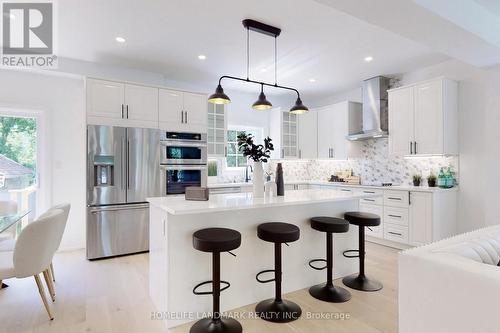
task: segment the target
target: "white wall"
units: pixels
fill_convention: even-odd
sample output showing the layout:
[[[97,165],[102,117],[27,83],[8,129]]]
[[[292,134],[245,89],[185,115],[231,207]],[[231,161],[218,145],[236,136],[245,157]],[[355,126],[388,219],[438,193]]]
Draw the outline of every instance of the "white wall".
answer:
[[[61,248],[69,249],[85,247],[85,148],[86,144],[84,83],[83,78],[74,78],[9,70],[0,70],[0,103],[4,108],[40,110],[45,121],[46,129],[48,134],[45,153],[49,155],[47,166],[48,176],[40,178],[41,186],[47,185],[49,196],[41,204],[40,210],[42,211],[55,204],[63,202],[70,202],[72,206],[66,231],[63,239]]]

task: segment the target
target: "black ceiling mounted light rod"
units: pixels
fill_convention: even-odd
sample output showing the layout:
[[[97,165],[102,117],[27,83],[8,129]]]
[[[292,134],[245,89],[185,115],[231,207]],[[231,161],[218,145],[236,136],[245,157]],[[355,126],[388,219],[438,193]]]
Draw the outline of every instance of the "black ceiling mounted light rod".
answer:
[[[225,94],[221,84],[223,79],[229,79],[261,85],[261,92],[257,101],[252,106],[253,109],[258,110],[267,110],[273,107],[272,105],[266,98],[263,91],[263,87],[265,86],[294,91],[297,95],[297,99],[293,107],[289,111],[290,113],[297,114],[302,114],[309,111],[307,107],[301,102],[299,90],[291,87],[283,86],[277,84],[277,37],[281,34],[281,29],[250,19],[246,19],[242,21],[243,25],[247,30],[247,41],[246,45],[247,49],[247,79],[228,75],[224,75],[219,78],[218,85],[214,94],[211,95],[208,99],[209,103],[220,104],[225,104],[230,103],[230,98]],[[249,50],[249,32],[250,30],[269,36],[274,37],[274,50],[275,52],[274,57],[275,67],[274,65],[275,83],[273,84],[249,79],[249,62],[250,57]]]
[[[232,76],[226,75],[224,75],[219,78],[218,84],[221,85],[221,81],[226,78],[229,79],[235,80],[252,83],[261,85],[266,86],[283,89],[294,91],[297,95],[298,98],[300,98],[300,94],[298,90],[294,88],[279,85],[275,84],[272,84],[264,82],[252,80],[247,78],[247,79]]]

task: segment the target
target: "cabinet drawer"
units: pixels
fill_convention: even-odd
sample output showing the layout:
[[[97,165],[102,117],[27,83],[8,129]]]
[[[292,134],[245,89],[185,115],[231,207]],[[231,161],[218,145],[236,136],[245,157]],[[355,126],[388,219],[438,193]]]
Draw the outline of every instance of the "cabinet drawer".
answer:
[[[384,239],[397,242],[408,244],[409,242],[408,227],[395,224],[385,223],[384,224]]]
[[[358,192],[362,193],[371,194],[375,194],[379,195],[379,196],[371,198],[365,198],[360,200],[360,202],[366,203],[368,204],[383,205],[383,190],[375,189],[358,189]]]
[[[396,224],[404,226],[408,226],[409,216],[409,209],[407,208],[391,207],[387,206],[385,207],[384,208],[384,221],[391,224]]]
[[[386,206],[397,207],[408,207],[409,205],[409,192],[407,191],[403,191],[385,190],[384,193],[384,205]]]
[[[381,206],[376,205],[372,204],[360,203],[359,207],[359,211],[364,212],[375,214],[381,217],[381,223],[380,225],[375,227],[365,228],[365,234],[368,236],[383,238],[384,237],[383,228],[383,220],[382,216],[383,212],[383,207]]]

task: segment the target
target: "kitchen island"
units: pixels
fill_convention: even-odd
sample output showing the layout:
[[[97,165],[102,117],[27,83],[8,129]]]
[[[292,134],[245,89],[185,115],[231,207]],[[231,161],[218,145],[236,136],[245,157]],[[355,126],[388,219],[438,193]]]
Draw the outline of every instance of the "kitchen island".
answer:
[[[274,268],[273,244],[257,239],[256,228],[260,223],[278,221],[296,224],[301,230],[301,235],[299,240],[283,248],[283,293],[290,292],[325,282],[325,272],[310,269],[307,264],[310,259],[325,258],[326,246],[325,234],[311,229],[308,220],[314,216],[331,216],[342,217],[344,212],[358,210],[360,199],[371,197],[377,195],[364,193],[352,193],[326,189],[287,191],[284,197],[253,198],[252,193],[240,193],[212,195],[209,201],[187,201],[181,196],[150,198],[150,295],[161,317],[169,328],[194,320],[211,311],[212,300],[211,296],[195,296],[192,291],[194,286],[203,281],[211,279],[211,254],[195,250],[192,245],[192,234],[197,230],[210,227],[222,227],[234,229],[240,232],[242,236],[241,246],[234,251],[237,257],[226,254],[221,254],[221,279],[231,282],[231,287],[221,294],[221,310],[225,311],[273,297],[274,293],[274,284],[259,284],[255,279],[255,275],[261,270]],[[357,249],[357,227],[352,226],[348,233],[334,235],[334,268],[335,278],[345,276],[356,272],[358,265],[357,260],[344,258],[342,252],[348,249]]]

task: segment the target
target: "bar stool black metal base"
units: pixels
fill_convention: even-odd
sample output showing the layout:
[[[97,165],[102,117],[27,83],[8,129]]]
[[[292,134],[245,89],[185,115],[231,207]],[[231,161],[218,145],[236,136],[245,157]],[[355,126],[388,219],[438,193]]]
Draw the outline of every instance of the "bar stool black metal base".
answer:
[[[366,276],[356,275],[353,275],[346,277],[342,280],[344,285],[353,289],[363,291],[369,291],[367,292],[382,290],[383,286],[380,282],[366,278]]]
[[[242,333],[242,327],[239,322],[232,318],[220,318],[218,319],[207,318],[197,321],[191,328],[189,333]]]
[[[258,303],[255,310],[257,315],[262,319],[268,321],[278,323],[284,323],[293,321],[299,319],[302,313],[300,306],[293,302],[285,300],[278,301],[274,299],[268,299]]]
[[[341,287],[333,286],[328,286],[325,284],[321,284],[311,287],[309,290],[310,295],[315,298],[326,302],[337,303],[347,302],[351,299],[351,295],[349,291]]]

